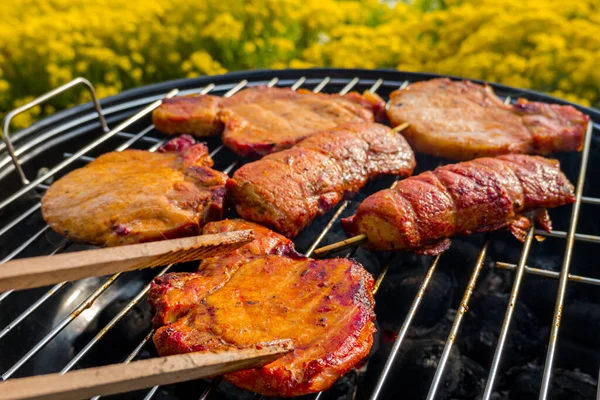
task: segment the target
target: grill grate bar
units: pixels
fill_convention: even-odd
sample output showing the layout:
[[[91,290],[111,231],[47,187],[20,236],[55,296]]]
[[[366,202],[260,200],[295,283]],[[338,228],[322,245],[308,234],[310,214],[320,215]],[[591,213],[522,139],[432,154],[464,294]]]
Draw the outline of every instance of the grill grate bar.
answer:
[[[248,84],[248,81],[247,80],[243,80],[226,92],[223,97],[230,97],[234,94],[236,93],[243,88]]]
[[[558,272],[525,266],[525,272],[535,275],[551,278],[560,278],[560,273]],[[598,279],[576,275],[570,274],[569,272],[568,279],[571,281],[585,283],[600,286],[600,279]],[[518,267],[514,264],[501,262],[497,262],[496,267],[498,268],[515,271]]]
[[[15,193],[4,200],[0,204],[0,210],[4,208],[27,193],[41,183],[74,162],[78,157],[85,154],[99,145],[103,143],[132,124],[136,122],[148,114],[161,104],[161,100],[156,100],[120,124],[91,143],[85,146],[76,153],[70,158],[63,161],[35,180],[22,188]],[[174,96],[178,91],[175,89],[166,94],[163,98],[169,98]]]
[[[405,319],[398,333],[398,335],[390,353],[387,359],[383,370],[380,376],[376,386],[369,400],[376,400],[379,396],[393,364],[414,317],[423,298],[431,279],[440,259],[440,255],[437,255],[427,271]]]
[[[134,143],[143,137],[149,132],[154,129],[154,125],[151,125],[132,137],[121,145],[116,148],[116,151],[120,152],[128,148]]]
[[[431,387],[427,396],[427,400],[434,400],[438,388],[453,345],[457,337],[461,322],[468,309],[468,304],[477,282],[478,277],[481,271],[489,245],[489,237],[481,249],[475,266],[468,284],[463,296],[460,306],[454,320],[443,351],[436,370]]]
[[[600,400],[600,372],[599,370],[599,375],[597,379],[597,394],[596,399],[599,400]]]
[[[556,231],[552,230],[551,232],[547,232],[543,230],[537,230],[534,232],[538,235],[548,237],[563,238],[563,239],[568,237],[568,233],[563,231]],[[586,234],[574,233],[574,240],[588,242],[596,243],[600,243],[600,236],[590,235]]]
[[[77,160],[82,162],[87,163],[91,162],[95,160],[95,157],[92,157],[83,155],[79,157],[78,156]],[[66,152],[67,153],[63,153],[63,158],[69,158],[73,156],[75,154]]]
[[[600,198],[596,198],[583,196],[581,198],[581,202],[583,203],[596,205],[600,205]]]
[[[208,387],[204,390],[199,399],[200,400],[206,400],[214,387],[215,389],[220,383],[222,379],[222,377],[221,376],[217,376],[211,380]]]
[[[488,400],[491,398],[494,384],[503,352],[506,340],[510,327],[514,310],[520,289],[523,276],[525,271],[525,267],[534,235],[534,229],[530,228],[526,238],[517,268],[517,272],[513,284],[501,330],[488,377],[488,380],[483,395],[483,399]]]
[[[146,136],[140,139],[141,141],[149,143],[155,143],[159,141],[161,139]],[[131,138],[135,136],[135,135],[130,133],[124,132],[122,132],[116,135],[118,137],[127,138]]]
[[[19,223],[39,209],[41,207],[41,203],[38,202],[9,223],[1,229],[0,230],[0,237]]]
[[[376,93],[377,91],[384,82],[384,80],[380,78],[367,90],[372,93]]]
[[[0,261],[0,265],[12,259],[32,243],[44,233],[49,229],[49,225],[46,225],[31,237],[14,250],[3,259]]]
[[[148,393],[146,395],[143,400],[149,400],[155,395],[159,388],[158,384],[157,386],[152,387]]]
[[[332,79],[328,76],[327,75],[313,90],[313,92],[316,93],[320,92],[331,80]],[[298,88],[294,88],[294,86],[292,86],[292,89],[296,90]]]
[[[568,280],[568,276],[571,262],[577,226],[581,204],[581,199],[585,182],[592,136],[592,125],[588,123],[588,128],[586,132],[576,190],[576,200],[573,206],[567,237],[567,243],[559,280],[559,287],[557,295],[547,354],[542,380],[542,384],[539,399],[547,399],[550,383],[553,363],[557,344],[562,312]]]
[[[356,84],[358,84],[360,79],[357,77],[355,77],[346,85],[342,88],[339,92],[340,95],[344,95],[348,93]]]

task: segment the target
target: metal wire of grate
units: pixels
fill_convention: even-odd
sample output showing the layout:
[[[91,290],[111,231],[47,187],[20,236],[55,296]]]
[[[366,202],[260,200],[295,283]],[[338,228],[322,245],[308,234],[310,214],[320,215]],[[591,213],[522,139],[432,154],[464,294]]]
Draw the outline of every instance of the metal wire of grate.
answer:
[[[594,284],[600,283],[598,279],[570,274],[569,270],[575,241],[600,243],[600,237],[576,232],[581,204],[600,205],[600,199],[582,196],[593,130],[600,128],[597,124],[590,124],[581,155],[581,161],[576,189],[576,201],[573,207],[568,230],[547,232],[530,229],[517,265],[499,262],[498,267],[516,271],[509,301],[483,395],[484,399],[490,399],[502,357],[506,338],[509,333],[513,311],[517,302],[523,276],[528,273],[559,279],[552,329],[543,375],[540,399],[548,398],[554,360],[567,284],[572,281]],[[43,182],[70,167],[77,161],[86,162],[93,160],[87,153],[112,138],[128,139],[117,147],[115,151],[123,151],[138,142],[151,143],[150,151],[154,151],[165,141],[150,136],[154,126],[148,126],[136,134],[128,134],[123,131],[147,115],[160,104],[160,100],[152,97],[152,101],[139,101],[134,103],[144,108],[91,143],[72,154],[66,152],[64,161],[29,183],[23,179],[23,187],[0,202],[0,210],[17,203],[24,195],[37,188],[44,187]],[[491,239],[489,235],[481,248],[447,339],[427,399],[435,397],[446,367],[451,348],[460,332],[461,321],[468,309],[469,302],[477,284]],[[417,312],[440,259],[441,255],[434,258],[422,281],[416,296],[406,316],[371,397],[374,400],[380,396],[394,361],[401,356],[402,344]],[[8,379],[93,303],[122,275],[116,274],[107,279],[98,287],[66,317],[52,328],[45,336],[11,367],[2,374],[2,380]],[[526,266],[534,235],[566,239],[566,248],[560,273]],[[62,368],[61,373],[66,373],[77,365],[80,361],[134,307],[144,298],[150,286],[149,282]],[[19,325],[23,323],[68,283],[64,282],[52,287],[5,327],[0,330],[0,340]],[[271,86],[289,86],[295,90],[309,81],[304,75],[295,80],[284,84],[276,77],[268,81],[250,81],[245,79],[233,84],[219,86],[220,91],[225,91],[224,96],[230,96],[248,85],[267,84]],[[359,77],[345,78],[333,78],[326,76],[314,83],[313,92],[324,90],[332,81],[346,83],[339,93],[346,93],[359,84],[366,85]],[[346,200],[340,204],[330,220],[308,248],[306,255],[310,257],[349,204]],[[26,221],[38,212],[41,204],[37,203],[23,211],[0,229],[0,237]],[[5,257],[0,264],[18,256],[27,248],[40,239],[49,228],[47,224],[25,240]],[[30,159],[26,156],[40,141],[29,141],[14,149],[15,157],[10,160],[15,163],[15,169],[23,176],[21,163]],[[135,359],[151,339],[151,331],[144,338],[122,362],[128,363]],[[380,87],[397,88],[397,84],[380,78],[369,82],[371,91],[376,92]],[[206,399],[219,384],[221,378],[214,378],[199,398]],[[195,89],[185,90],[180,94],[213,92],[218,86],[210,84],[199,90]],[[65,239],[50,254],[55,254],[67,250],[71,243]],[[229,174],[241,160],[237,160],[222,171]],[[152,398],[160,388],[154,386],[146,395],[146,399]],[[387,271],[388,263],[378,278],[376,288],[381,283]],[[52,129],[52,135],[59,135],[70,127]],[[222,151],[224,145],[219,145],[210,154],[214,157]],[[0,294],[0,305],[10,295],[10,291]],[[160,276],[172,269],[170,265],[160,270],[156,276]],[[177,94],[177,90],[172,90],[164,96],[171,97]],[[314,399],[322,397],[320,392]]]

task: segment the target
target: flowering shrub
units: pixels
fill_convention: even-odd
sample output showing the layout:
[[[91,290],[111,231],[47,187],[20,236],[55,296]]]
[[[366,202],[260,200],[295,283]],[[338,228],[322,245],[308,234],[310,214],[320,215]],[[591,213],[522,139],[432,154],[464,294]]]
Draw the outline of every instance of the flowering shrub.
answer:
[[[521,0],[473,0],[419,1],[410,5],[400,2],[393,7],[379,1],[291,0],[208,0],[191,2],[184,0],[15,0],[4,3],[0,12],[0,114],[78,76],[84,76],[94,83],[101,98],[125,89],[168,79],[220,73],[238,69],[322,66],[374,68],[384,67],[458,75],[542,90],[587,105],[600,105],[600,11],[597,0],[525,2]],[[87,99],[84,91],[79,94],[64,95],[52,103],[22,116],[14,124],[21,126],[29,124],[33,118]]]

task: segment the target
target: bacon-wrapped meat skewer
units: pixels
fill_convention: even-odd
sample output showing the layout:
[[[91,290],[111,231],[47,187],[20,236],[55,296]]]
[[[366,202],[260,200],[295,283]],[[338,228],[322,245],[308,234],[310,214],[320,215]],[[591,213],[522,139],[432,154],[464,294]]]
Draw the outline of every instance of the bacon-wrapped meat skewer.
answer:
[[[519,155],[505,155],[494,158],[481,158],[466,162],[448,165],[405,179],[390,189],[383,190],[370,196],[362,202],[353,216],[342,220],[346,233],[351,236],[362,234],[366,235],[365,247],[375,250],[409,250],[426,254],[436,254],[448,248],[450,243],[449,237],[493,230],[508,227],[522,241],[530,223],[525,213],[534,213],[544,229],[550,230],[550,221],[544,209],[556,207],[575,201],[573,186],[561,171],[558,161],[535,156]]]

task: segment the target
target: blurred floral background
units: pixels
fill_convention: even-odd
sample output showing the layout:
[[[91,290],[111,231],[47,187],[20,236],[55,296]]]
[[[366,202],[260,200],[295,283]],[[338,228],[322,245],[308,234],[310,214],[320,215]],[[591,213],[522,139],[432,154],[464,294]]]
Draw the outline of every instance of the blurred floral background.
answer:
[[[165,80],[257,68],[301,68],[319,66],[374,68],[380,67],[450,74],[537,89],[585,105],[600,106],[600,2],[593,0],[566,1],[480,0],[379,1],[299,0],[203,0],[11,0],[0,7],[0,117],[7,111],[78,76],[84,76],[94,83],[101,97],[112,95],[125,89]],[[51,104],[19,117],[14,123],[18,128],[41,116],[88,99],[83,92],[61,97]]]

